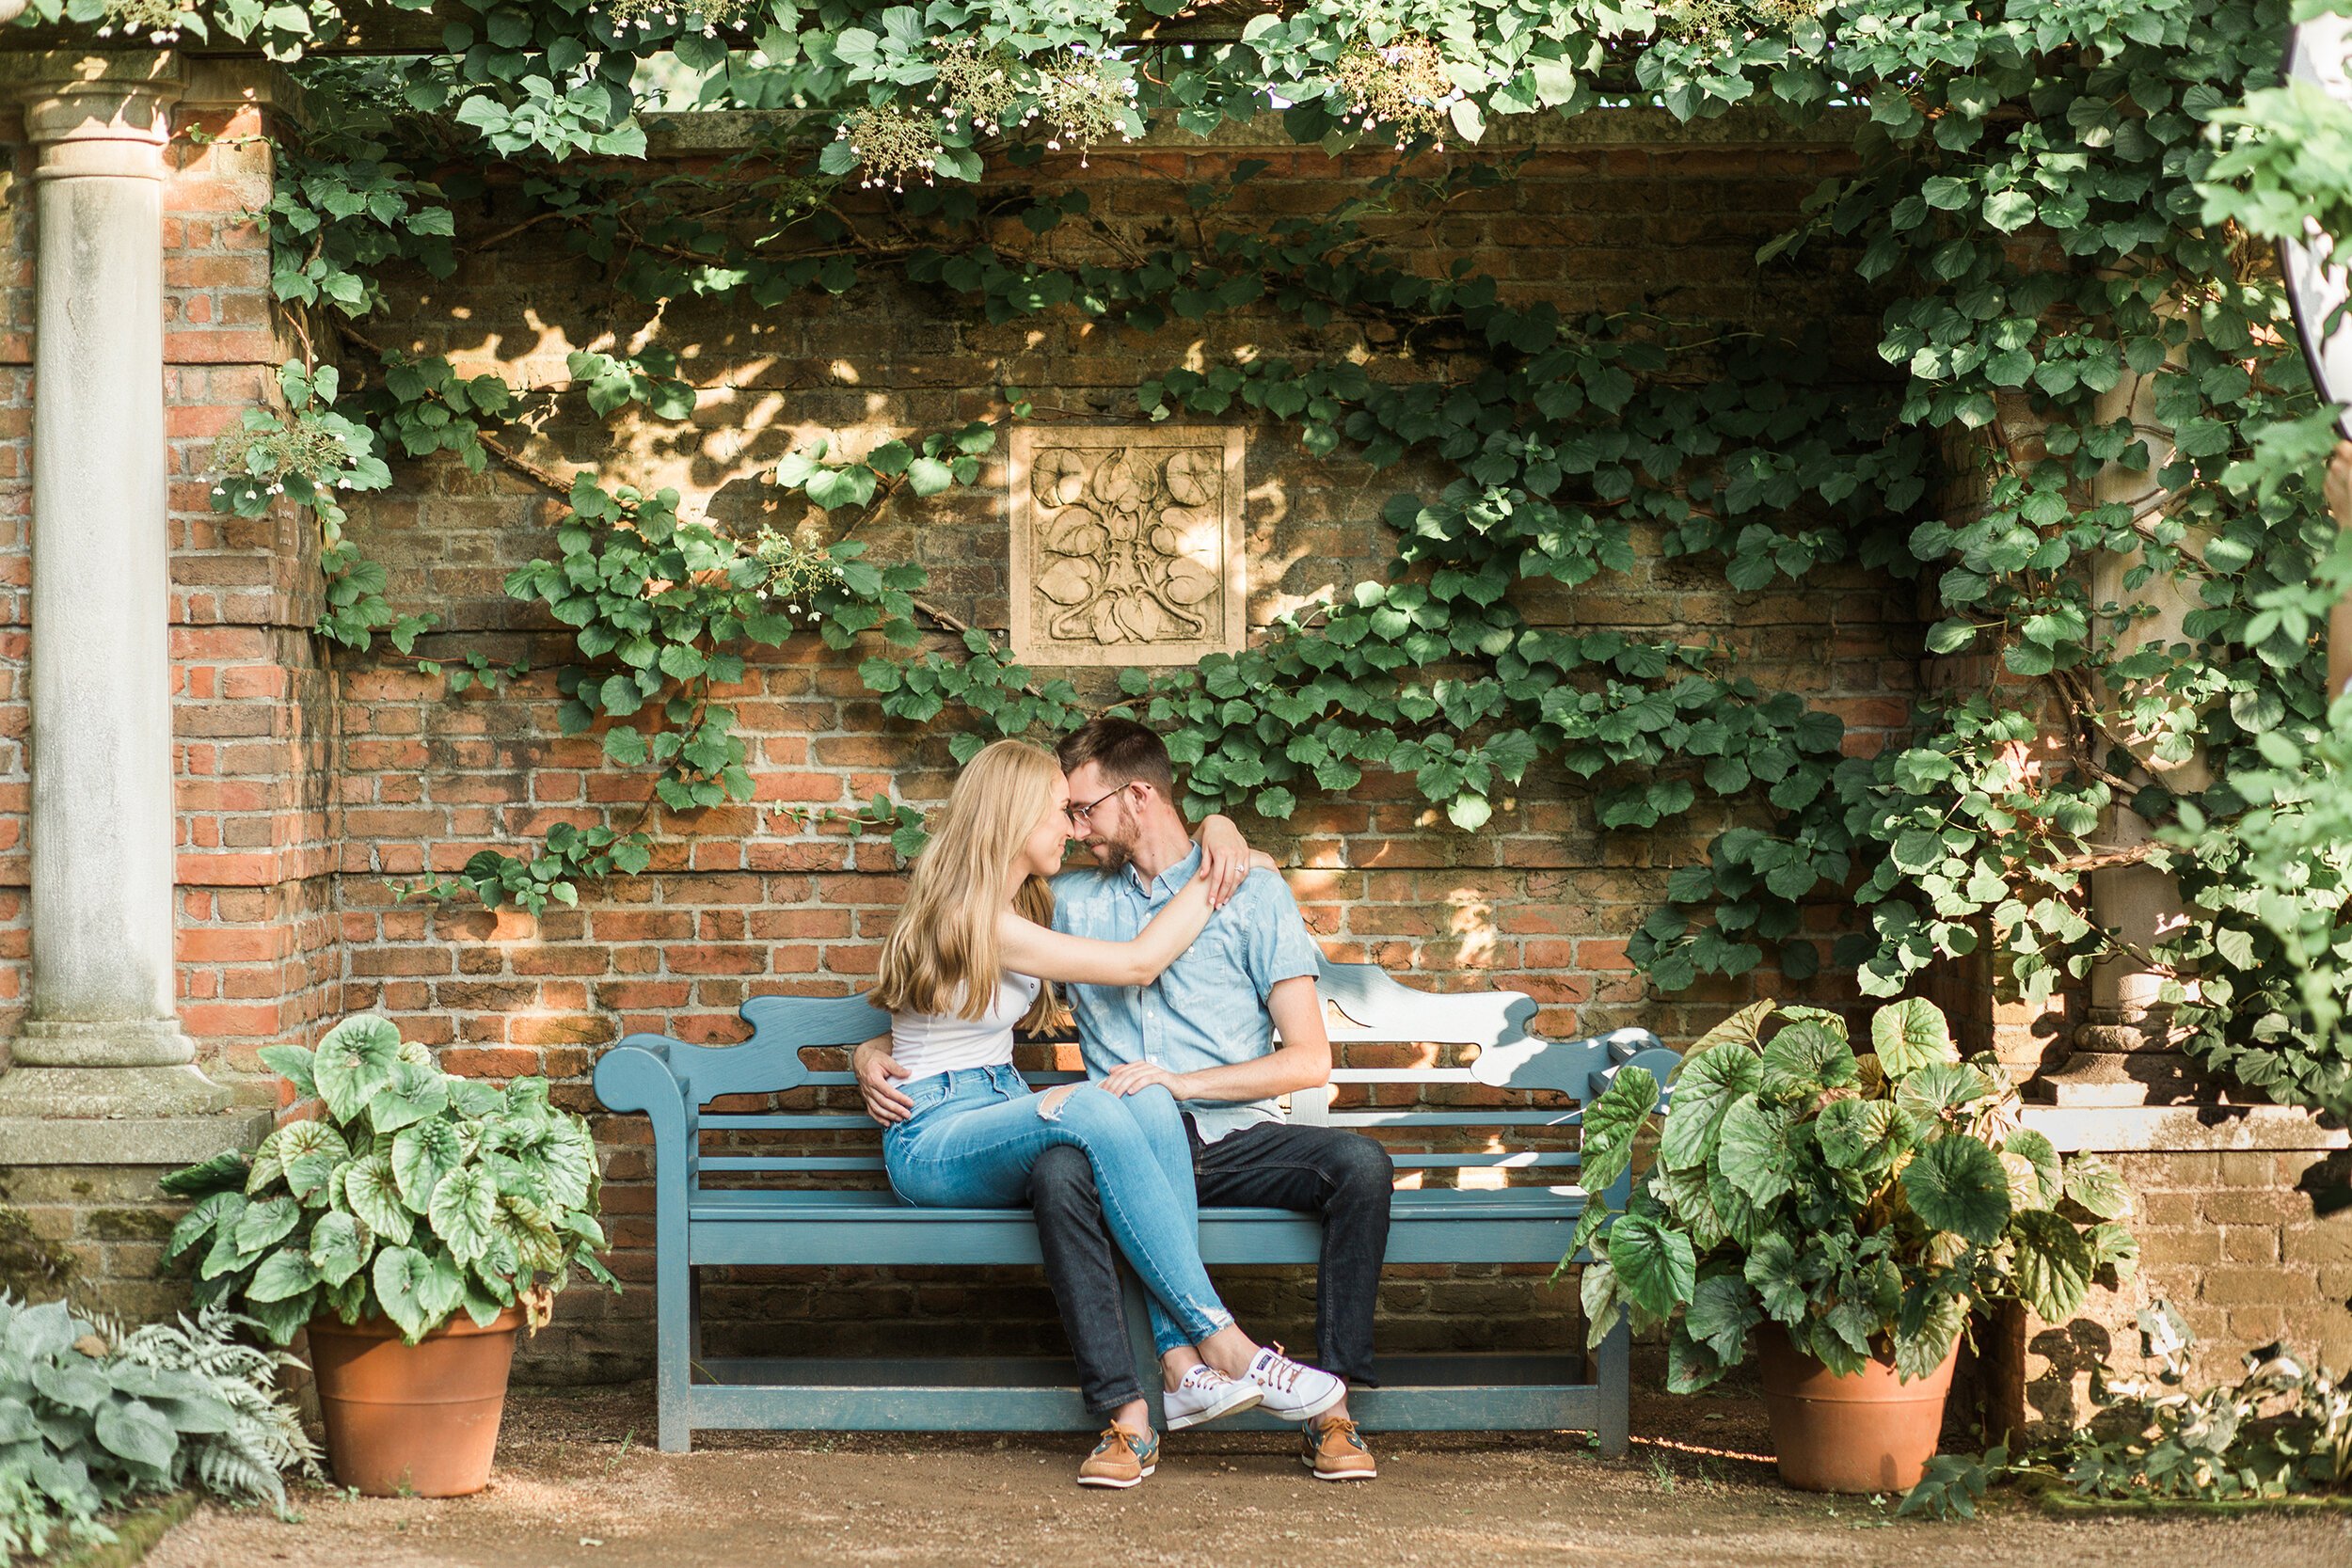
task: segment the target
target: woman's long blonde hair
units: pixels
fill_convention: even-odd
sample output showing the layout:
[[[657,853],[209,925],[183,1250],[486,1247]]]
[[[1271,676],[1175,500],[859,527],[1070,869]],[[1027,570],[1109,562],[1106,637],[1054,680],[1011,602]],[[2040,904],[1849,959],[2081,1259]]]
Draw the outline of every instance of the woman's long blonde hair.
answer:
[[[981,1017],[994,1005],[1001,971],[998,927],[1007,872],[1041,816],[1055,808],[1058,764],[1052,753],[1022,740],[1005,739],[985,746],[959,775],[926,847],[914,864],[905,903],[884,944],[872,1002],[886,1010]],[[1043,879],[1031,876],[1015,894],[1014,908],[1026,918],[1049,927],[1053,916],[1052,895]],[[1046,1026],[1058,1013],[1050,984],[1018,1026],[1029,1032]]]

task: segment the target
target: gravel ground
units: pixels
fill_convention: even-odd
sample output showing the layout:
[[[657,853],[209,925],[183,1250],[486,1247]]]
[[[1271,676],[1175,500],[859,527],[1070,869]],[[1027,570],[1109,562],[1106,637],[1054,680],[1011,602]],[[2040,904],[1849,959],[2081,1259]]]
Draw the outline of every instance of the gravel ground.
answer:
[[[2007,1494],[1985,1522],[1947,1525],[1892,1519],[1892,1501],[1795,1494],[1776,1481],[1758,1408],[1745,1399],[1635,1399],[1633,1452],[1604,1462],[1581,1436],[1375,1438],[1382,1476],[1368,1484],[1315,1483],[1279,1436],[1196,1432],[1169,1441],[1158,1474],[1131,1493],[1098,1493],[1072,1485],[1078,1438],[710,1434],[685,1457],[652,1451],[648,1390],[519,1393],[511,1404],[492,1486],[477,1497],[364,1499],[319,1490],[301,1498],[299,1524],[207,1507],[174,1528],[147,1560],[150,1568],[358,1568],[361,1565],[480,1564],[485,1568],[763,1568],[908,1563],[929,1568],[1267,1567],[1510,1562],[1731,1568],[1779,1562],[1837,1564],[2202,1565],[2206,1568],[2352,1568],[2352,1515],[2339,1513],[2051,1518]]]

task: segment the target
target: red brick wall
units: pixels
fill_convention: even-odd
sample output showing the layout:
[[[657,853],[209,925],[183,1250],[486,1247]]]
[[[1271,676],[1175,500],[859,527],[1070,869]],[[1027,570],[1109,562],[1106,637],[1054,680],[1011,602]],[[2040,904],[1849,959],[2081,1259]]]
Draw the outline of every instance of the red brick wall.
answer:
[[[176,143],[167,230],[183,1019],[215,1070],[246,1073],[261,1044],[314,1037],[342,1012],[380,1006],[454,1071],[550,1074],[564,1103],[595,1113],[588,1079],[597,1050],[632,1029],[733,1040],[748,995],[852,990],[868,976],[901,886],[887,847],[800,829],[786,808],[943,796],[952,768],[943,730],[886,722],[847,659],[803,644],[758,661],[733,693],[759,787],[752,803],[660,822],[656,869],[542,917],[396,903],[388,884],[544,832],[634,810],[648,780],[603,768],[595,737],[557,738],[551,677],[455,698],[390,652],[330,657],[317,638],[316,538],[292,517],[245,523],[211,512],[205,473],[214,435],[258,397],[288,346],[269,325],[263,241],[238,214],[263,198],[270,166],[254,109],[183,111],[216,139]],[[796,300],[767,312],[675,301],[655,332],[703,392],[689,429],[594,420],[578,396],[537,396],[524,452],[542,467],[672,484],[724,523],[797,522],[758,477],[788,450],[826,437],[839,452],[999,412],[993,388],[1019,385],[1049,419],[1129,419],[1136,381],[1194,355],[1345,353],[1355,341],[1262,315],[1175,324],[1150,338],[1111,333],[1067,315],[993,325],[923,289],[887,283],[839,301]],[[1400,780],[1374,777],[1344,800],[1310,798],[1291,822],[1245,824],[1286,863],[1310,922],[1337,958],[1376,958],[1421,985],[1521,989],[1560,1035],[1639,1022],[1683,1042],[1760,987],[1835,1001],[1835,983],[1786,986],[1770,973],[1660,1000],[1626,964],[1626,940],[1724,820],[1704,811],[1654,834],[1600,831],[1589,784],[1541,768],[1478,835],[1454,832]],[[1829,144],[1742,140],[1738,123],[1678,134],[1646,114],[1613,134],[1646,149],[1552,141],[1509,182],[1389,227],[1431,272],[1467,255],[1522,299],[1550,298],[1571,312],[1636,307],[1830,336],[1854,375],[1876,375],[1874,311],[1828,259],[1758,273],[1752,254],[1846,156]],[[1763,687],[1800,690],[1846,716],[1857,752],[1883,744],[1915,685],[1918,623],[1908,593],[1854,568],[1823,569],[1798,590],[1732,594],[1713,562],[1665,561],[1646,538],[1632,573],[1524,599],[1536,619],[1729,643]],[[508,570],[549,549],[548,500],[513,473],[400,463],[394,490],[357,509],[354,536],[390,570],[394,604],[443,617],[420,652],[562,663],[568,641],[500,590]],[[526,242],[469,250],[453,280],[393,279],[391,310],[368,334],[540,388],[564,380],[564,354],[644,324],[544,226]],[[832,1348],[1050,1341],[1050,1303],[1032,1275],[888,1270],[714,1280],[707,1297],[714,1351],[773,1342],[782,1325]],[[1287,430],[1251,424],[1246,461],[1255,619],[1384,572],[1393,542],[1376,509],[1406,479],[1302,454]],[[20,202],[0,261],[11,331],[0,342],[0,1033],[12,1024],[24,981],[24,659],[28,227]],[[1241,198],[1246,215],[1323,212],[1373,170],[1279,148],[1098,150],[1084,176],[1095,210],[1136,239],[1177,207],[1176,187],[1259,155],[1277,166]],[[1566,1343],[1580,1335],[1572,1295],[1530,1271],[1394,1271],[1383,1287],[1389,1348]],[[972,492],[898,505],[864,530],[875,556],[923,561],[937,603],[981,626],[1008,619],[1002,462]],[[531,1353],[543,1375],[605,1376],[644,1363],[649,1291],[612,1300],[575,1291]],[[598,1115],[618,1274],[649,1277],[650,1191],[642,1122]],[[1246,1322],[1301,1345],[1311,1338],[1309,1282],[1283,1270],[1227,1281]]]

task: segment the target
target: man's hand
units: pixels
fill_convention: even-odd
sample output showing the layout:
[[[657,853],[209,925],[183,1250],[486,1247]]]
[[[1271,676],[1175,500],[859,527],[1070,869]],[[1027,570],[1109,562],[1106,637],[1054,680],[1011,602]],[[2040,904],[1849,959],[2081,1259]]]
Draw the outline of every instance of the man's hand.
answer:
[[[1198,836],[1203,858],[1200,874],[1206,881],[1212,909],[1221,909],[1239,888],[1253,866],[1252,850],[1236,826],[1220,813],[1203,820]]]
[[[2352,530],[2352,440],[2339,441],[2328,464],[2324,488],[2325,502],[2340,529]]]
[[[1179,1101],[1193,1098],[1186,1076],[1171,1073],[1156,1064],[1145,1062],[1130,1062],[1114,1069],[1101,1082],[1101,1086],[1109,1093],[1122,1097],[1154,1084],[1164,1085]]]
[[[912,1100],[895,1086],[895,1081],[907,1079],[912,1074],[890,1054],[886,1036],[862,1042],[852,1053],[851,1068],[868,1117],[885,1128],[907,1118],[912,1113]]]

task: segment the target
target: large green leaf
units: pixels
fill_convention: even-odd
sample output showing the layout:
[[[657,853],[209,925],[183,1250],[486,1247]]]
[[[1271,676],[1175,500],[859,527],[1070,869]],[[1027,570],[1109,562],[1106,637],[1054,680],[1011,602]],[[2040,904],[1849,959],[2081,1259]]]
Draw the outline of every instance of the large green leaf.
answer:
[[[389,1085],[369,1101],[370,1123],[377,1132],[394,1132],[443,1112],[451,1102],[445,1075],[430,1065],[400,1060],[393,1063]]]
[[[1715,1163],[1726,1180],[1759,1208],[1767,1207],[1791,1189],[1793,1158],[1787,1137],[1791,1119],[1788,1111],[1749,1095],[1738,1099],[1725,1112],[1719,1133]]]
[[[1744,1359],[1749,1331],[1765,1319],[1755,1291],[1739,1272],[1715,1266],[1715,1270],[1697,1280],[1686,1316],[1690,1333],[1712,1351],[1720,1363],[1735,1364]]]
[[[1635,1139],[1658,1101],[1658,1084],[1653,1074],[1644,1068],[1620,1068],[1604,1092],[1586,1104],[1582,1111],[1580,1182],[1587,1191],[1599,1192],[1613,1185],[1629,1165]]]
[[[343,1196],[353,1214],[374,1235],[394,1245],[406,1244],[412,1234],[415,1217],[402,1198],[390,1154],[377,1152],[352,1164],[343,1176]]]
[[[319,1095],[314,1075],[314,1053],[307,1048],[289,1045],[276,1045],[262,1048],[257,1053],[262,1065],[286,1078],[294,1086],[297,1099],[306,1100]]]
[[[1895,1366],[1899,1381],[1914,1381],[1931,1374],[1942,1362],[1965,1323],[1965,1306],[1960,1298],[1939,1292],[1920,1297],[1915,1304],[1908,1304],[1894,1334]]]
[[[321,1281],[321,1273],[311,1261],[306,1247],[298,1244],[279,1248],[262,1259],[244,1292],[246,1301],[266,1302],[290,1299],[310,1290]]]
[[[445,1176],[433,1190],[429,1212],[433,1230],[460,1262],[471,1260],[486,1250],[498,1212],[499,1195],[487,1170],[477,1166],[457,1169]]]
[[[1961,1059],[1943,1014],[1931,1003],[1915,996],[1882,1007],[1873,1018],[1871,1027],[1872,1047],[1886,1076],[1899,1081],[1923,1066],[1938,1062],[1957,1063]]]
[[[1713,1152],[1723,1115],[1737,1099],[1754,1092],[1760,1079],[1760,1060],[1745,1043],[1727,1043],[1685,1057],[1672,1078],[1670,1104],[1661,1132],[1659,1161],[1671,1169],[1687,1170],[1700,1167]]]
[[[1588,1346],[1597,1347],[1610,1331],[1616,1326],[1622,1312],[1614,1273],[1607,1258],[1603,1255],[1582,1265],[1580,1281],[1580,1297],[1588,1330]]]
[[[1719,1380],[1724,1369],[1724,1361],[1713,1346],[1697,1338],[1683,1320],[1677,1320],[1669,1327],[1667,1391],[1677,1395],[1700,1392]]]
[[[2012,1203],[2018,1209],[2052,1208],[2064,1191],[2059,1155],[2047,1136],[2030,1128],[2011,1131],[2002,1141],[2000,1155],[2005,1168],[2010,1174]]]
[[[354,1216],[336,1210],[322,1215],[310,1232],[309,1257],[324,1282],[340,1287],[364,1265],[371,1241],[367,1231]]]
[[[34,1389],[44,1399],[63,1408],[86,1415],[95,1412],[113,1393],[113,1386],[106,1375],[94,1364],[77,1355],[58,1360],[38,1360],[31,1363],[28,1375]]]
[[[1743,1271],[1743,1277],[1756,1291],[1763,1310],[1775,1321],[1792,1325],[1804,1316],[1809,1296],[1796,1247],[1786,1235],[1776,1232],[1762,1237],[1750,1250]]]
[[[199,1201],[175,1226],[166,1250],[166,1261],[173,1260],[211,1234],[216,1225],[224,1226],[232,1232],[236,1221],[249,1201],[241,1192],[216,1191]]]
[[[2073,1223],[2049,1211],[2029,1211],[2015,1214],[2008,1229],[2014,1248],[2014,1270],[2019,1295],[2045,1323],[2062,1323],[2074,1317],[2087,1293],[2093,1263],[2090,1248]]]
[[[1856,1060],[1849,1045],[1817,1022],[1806,1021],[1787,1025],[1765,1046],[1762,1055],[1760,1093],[1772,1099],[1788,1101],[1815,1098],[1821,1090],[1851,1084],[1857,1073]]]
[[[1695,1281],[1696,1259],[1688,1237],[1644,1215],[1629,1213],[1620,1218],[1608,1233],[1608,1254],[1622,1297],[1655,1317],[1663,1318],[1689,1299]]]
[[[391,1159],[401,1198],[411,1211],[421,1214],[428,1212],[432,1195],[441,1179],[461,1164],[466,1154],[455,1128],[446,1119],[435,1119],[406,1127],[395,1134]]]
[[[164,1416],[141,1400],[119,1398],[111,1399],[98,1411],[92,1431],[101,1445],[132,1466],[159,1478],[168,1473],[178,1446],[177,1436]]]
[[[2101,1222],[2090,1227],[2086,1239],[2093,1268],[2093,1278],[2118,1290],[2137,1274],[2139,1256],[2139,1243],[2124,1226],[2112,1222]]]
[[[256,1256],[283,1238],[294,1228],[301,1216],[300,1205],[292,1197],[282,1196],[249,1205],[240,1213],[234,1227],[235,1243],[241,1256],[248,1258]]]
[[[1713,1249],[1728,1233],[1726,1225],[1716,1210],[1706,1173],[1700,1170],[1668,1170],[1661,1165],[1652,1170],[1648,1188],[1667,1208],[1678,1228],[1690,1235],[1695,1251],[1702,1256]]]
[[[248,1163],[243,1150],[231,1149],[223,1151],[197,1164],[167,1174],[158,1180],[158,1186],[166,1195],[181,1197],[196,1198],[225,1191],[243,1192],[247,1178]]]
[[[1822,1109],[1817,1119],[1816,1133],[1824,1160],[1834,1167],[1872,1175],[1885,1171],[1910,1144],[1907,1128],[1893,1103],[1883,1100],[1851,1099],[1834,1101]]]
[[[349,1160],[350,1150],[342,1136],[333,1128],[317,1119],[291,1123],[272,1133],[264,1146],[273,1141],[278,1144],[275,1153],[289,1190],[308,1204],[325,1201],[324,1186],[336,1168]]]
[[[2081,1154],[2065,1162],[2062,1180],[2064,1196],[2101,1220],[2116,1220],[2131,1212],[2130,1192],[2120,1173],[2109,1164],[2094,1155]]]
[[[2009,1225],[2011,1210],[2007,1172],[1990,1148],[1974,1138],[1954,1135],[1923,1146],[1901,1174],[1900,1184],[1913,1211],[1932,1228],[1951,1231],[1979,1245],[1991,1245]]]
[[[419,1293],[421,1283],[435,1271],[424,1253],[404,1246],[387,1246],[378,1253],[371,1274],[376,1300],[386,1316],[402,1330],[407,1341],[413,1343],[435,1325],[426,1313]]]
[[[1991,1093],[1991,1085],[1973,1066],[1938,1062],[1915,1069],[1896,1084],[1894,1103],[1905,1114],[1921,1138],[1935,1137],[1965,1121],[1963,1111]]]
[[[1762,1025],[1773,1011],[1776,1004],[1769,1000],[1749,1005],[1708,1030],[1691,1045],[1685,1058],[1685,1069],[1692,1058],[1726,1045],[1735,1045],[1746,1049],[1746,1053],[1752,1059]]]
[[[358,1117],[373,1097],[389,1085],[401,1044],[396,1027],[389,1020],[373,1015],[357,1015],[337,1025],[321,1043],[314,1056],[313,1072],[319,1092],[336,1120],[347,1122]]]

